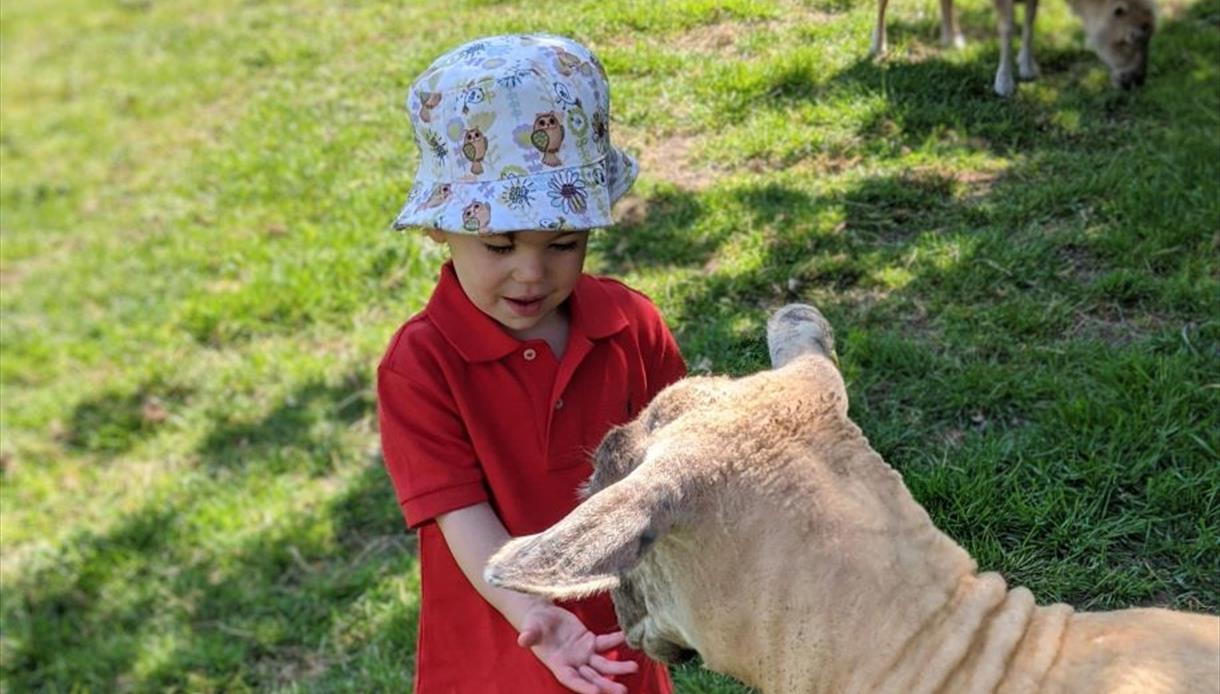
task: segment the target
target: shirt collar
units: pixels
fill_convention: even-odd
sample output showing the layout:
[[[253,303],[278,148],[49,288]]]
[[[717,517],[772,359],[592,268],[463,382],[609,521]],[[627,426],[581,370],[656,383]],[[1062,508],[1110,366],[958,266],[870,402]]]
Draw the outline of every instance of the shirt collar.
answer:
[[[518,349],[524,343],[505,331],[496,321],[485,314],[472,303],[462,289],[450,260],[443,265],[438,283],[426,307],[428,318],[467,362],[491,361],[502,358]],[[618,332],[628,325],[627,317],[601,282],[583,273],[568,300],[570,315],[569,343],[579,335],[591,340],[605,338]]]

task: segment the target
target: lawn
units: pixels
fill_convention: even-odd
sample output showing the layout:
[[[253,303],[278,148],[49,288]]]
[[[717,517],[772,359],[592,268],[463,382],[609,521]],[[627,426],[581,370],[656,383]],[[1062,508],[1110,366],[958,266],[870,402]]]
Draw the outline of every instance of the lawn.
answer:
[[[935,1],[905,0],[890,7],[891,56],[878,63],[866,58],[874,6],[865,0],[773,1],[725,0],[419,3],[227,0],[9,0],[0,7],[0,339],[0,691],[405,691],[410,689],[418,605],[418,561],[379,457],[372,376],[390,333],[425,302],[444,253],[419,236],[388,231],[414,167],[403,101],[408,84],[436,55],[475,35],[536,30],[572,35],[596,49],[612,77],[615,139],[639,155],[644,171],[614,230],[596,232],[589,266],[645,290],[666,314],[693,371],[744,374],[766,365],[762,326],[770,310],[796,299],[818,305],[835,325],[854,418],[939,524],[980,560],[1039,597],[1095,610],[1152,604],[1217,613],[1220,599],[1220,0],[1175,0],[1163,6],[1146,89],[1116,93],[1062,1],[1039,11],[1039,56],[1045,77],[1004,102],[989,91],[997,56],[988,0],[960,3],[967,48],[939,49]],[[745,690],[705,671],[675,672],[682,694],[731,694]]]

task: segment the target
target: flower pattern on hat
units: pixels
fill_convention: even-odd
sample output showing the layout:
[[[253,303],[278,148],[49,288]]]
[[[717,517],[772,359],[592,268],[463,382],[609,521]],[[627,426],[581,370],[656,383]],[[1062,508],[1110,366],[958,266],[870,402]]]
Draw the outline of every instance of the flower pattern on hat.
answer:
[[[567,38],[545,35],[507,35],[479,39],[457,47],[434,61],[408,89],[407,106],[420,159],[411,191],[394,224],[395,228],[430,227],[456,233],[493,233],[537,229],[590,229],[611,224],[610,205],[627,191],[638,173],[632,158],[610,144],[609,88],[604,67],[587,48]]]

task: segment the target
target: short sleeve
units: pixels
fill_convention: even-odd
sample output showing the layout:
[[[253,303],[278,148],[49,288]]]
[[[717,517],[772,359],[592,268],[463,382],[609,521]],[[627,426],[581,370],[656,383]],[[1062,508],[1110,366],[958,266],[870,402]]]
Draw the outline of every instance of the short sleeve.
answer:
[[[663,389],[686,376],[687,368],[676,341],[672,334],[658,314],[657,319],[659,329],[649,376],[649,402]]]
[[[677,343],[656,306],[647,296],[637,290],[633,289],[636,319],[640,327],[639,342],[644,363],[647,370],[647,404],[660,392],[686,375],[687,368]]]
[[[440,378],[436,383],[422,383],[383,365],[378,370],[378,405],[380,432],[384,461],[395,488],[408,527],[415,528],[447,512],[482,502],[489,498],[482,471],[451,393]]]

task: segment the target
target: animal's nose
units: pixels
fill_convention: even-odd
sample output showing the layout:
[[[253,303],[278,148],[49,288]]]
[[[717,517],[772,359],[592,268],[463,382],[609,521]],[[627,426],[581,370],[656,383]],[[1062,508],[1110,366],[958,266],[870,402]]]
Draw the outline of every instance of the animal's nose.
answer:
[[[1118,78],[1119,85],[1122,89],[1127,90],[1137,87],[1141,87],[1145,81],[1145,72],[1142,70],[1126,72]]]

